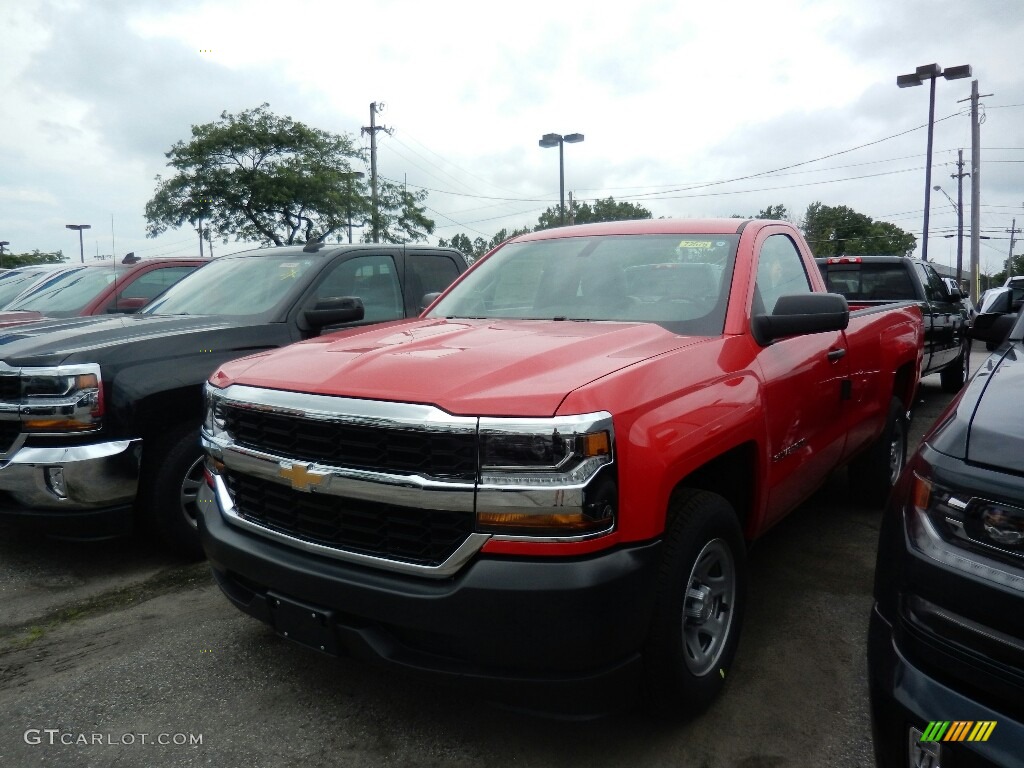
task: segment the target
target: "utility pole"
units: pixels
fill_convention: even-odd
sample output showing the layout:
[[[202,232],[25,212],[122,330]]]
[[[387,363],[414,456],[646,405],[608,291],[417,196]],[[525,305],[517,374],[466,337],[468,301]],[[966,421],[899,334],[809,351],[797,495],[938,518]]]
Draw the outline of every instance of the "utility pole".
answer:
[[[1023,230],[1015,228],[1015,217],[1012,221],[1011,228],[1007,231],[1010,235],[1010,244],[1007,262],[1007,279],[1013,277],[1013,262],[1012,262],[1015,243],[1015,235]]]
[[[958,150],[957,173],[950,176],[957,180],[958,195],[957,212],[958,217],[956,277],[958,287],[960,287],[962,278],[963,254],[963,178],[970,175],[963,172],[964,161],[963,160],[963,149]]]
[[[201,215],[198,220],[198,226],[197,231],[199,235],[200,254],[200,258],[204,258],[203,231],[203,220]]]
[[[571,190],[569,192],[569,207],[568,214],[569,222],[568,220],[569,225],[575,224],[575,220],[573,200],[573,194]]]
[[[971,272],[970,295],[972,302],[977,303],[979,298],[980,268],[980,189],[981,185],[980,168],[980,134],[979,97],[978,80],[972,80],[972,89],[970,98],[972,123],[971,127],[972,145],[971,176],[972,180],[971,197],[971,251],[970,256]],[[969,100],[963,98],[960,102]]]
[[[385,105],[374,102],[370,104],[370,127],[361,127],[361,134],[370,133],[371,151],[371,226],[372,242],[379,243],[379,226],[377,172],[377,159],[376,136],[377,132],[382,130],[390,134],[390,130],[384,126],[377,126],[375,122],[375,115],[383,111]]]

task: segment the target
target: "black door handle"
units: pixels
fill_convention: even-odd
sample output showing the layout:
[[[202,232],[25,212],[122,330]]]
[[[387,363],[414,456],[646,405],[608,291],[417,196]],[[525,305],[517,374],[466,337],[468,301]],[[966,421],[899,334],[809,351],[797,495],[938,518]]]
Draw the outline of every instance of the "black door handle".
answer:
[[[835,362],[841,359],[846,355],[847,351],[845,348],[840,348],[831,350],[827,353],[827,357],[830,362]]]

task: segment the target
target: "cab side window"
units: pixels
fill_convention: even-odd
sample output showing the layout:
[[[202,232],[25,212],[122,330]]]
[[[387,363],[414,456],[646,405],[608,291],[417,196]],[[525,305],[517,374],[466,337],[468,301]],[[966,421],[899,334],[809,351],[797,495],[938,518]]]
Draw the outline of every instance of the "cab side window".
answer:
[[[142,300],[130,302],[133,309],[137,309],[152,300],[179,281],[188,274],[197,269],[199,265],[183,265],[156,268],[142,274],[116,294],[104,309],[112,309],[119,308],[121,302],[125,300]]]
[[[412,254],[406,256],[406,309],[410,317],[420,314],[420,304],[423,296],[428,293],[444,291],[455,279],[459,273],[458,268],[452,258],[446,255]]]
[[[755,287],[753,314],[772,313],[779,297],[785,295],[810,293],[812,289],[800,254],[796,246],[788,236],[780,234],[768,237],[763,244],[759,257]]]
[[[400,286],[394,261],[391,256],[369,255],[346,259],[336,263],[315,290],[313,304],[324,299],[357,296],[362,300],[364,307],[364,322],[376,322],[404,318],[404,313]]]

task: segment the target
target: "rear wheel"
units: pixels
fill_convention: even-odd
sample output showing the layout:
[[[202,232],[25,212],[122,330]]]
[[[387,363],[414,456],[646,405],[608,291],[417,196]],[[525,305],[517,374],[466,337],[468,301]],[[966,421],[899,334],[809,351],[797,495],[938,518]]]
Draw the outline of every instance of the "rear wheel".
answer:
[[[139,513],[167,550],[185,558],[196,561],[204,556],[198,537],[197,520],[198,516],[197,495],[203,479],[203,464],[198,425],[189,425],[173,431],[144,446],[144,471],[139,499]]]
[[[874,444],[849,465],[849,477],[852,490],[861,501],[874,506],[881,506],[885,502],[905,463],[907,450],[907,419],[902,402],[894,397],[891,401],[884,431]]]
[[[675,494],[670,506],[670,521],[664,543],[654,618],[645,653],[645,691],[647,704],[656,712],[670,711],[689,715],[697,714],[708,706],[720,692],[737,649],[745,601],[745,547],[735,511],[724,498],[711,492],[688,490]]]
[[[963,387],[969,376],[969,346],[964,346],[956,360],[940,372],[940,380],[943,391],[953,393],[957,392]]]

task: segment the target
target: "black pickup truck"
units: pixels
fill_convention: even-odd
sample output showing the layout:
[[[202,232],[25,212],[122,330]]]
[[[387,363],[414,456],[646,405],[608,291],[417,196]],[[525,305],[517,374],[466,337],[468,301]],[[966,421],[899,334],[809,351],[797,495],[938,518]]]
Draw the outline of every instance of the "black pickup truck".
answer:
[[[950,393],[960,391],[968,377],[970,350],[970,314],[961,301],[962,297],[957,289],[951,290],[928,262],[896,256],[842,256],[816,259],[828,290],[846,297],[851,310],[876,305],[888,304],[897,301],[909,301],[920,305],[924,319],[925,335],[921,375],[940,373],[942,389]]]
[[[217,259],[189,275],[138,314],[64,319],[25,324],[0,334],[0,516],[68,538],[107,538],[147,526],[171,550],[188,557],[201,556],[196,529],[196,492],[203,478],[199,437],[203,383],[223,362],[314,337],[326,331],[416,317],[430,294],[443,290],[468,266],[464,255],[452,249],[401,245],[312,245],[269,248]]]

